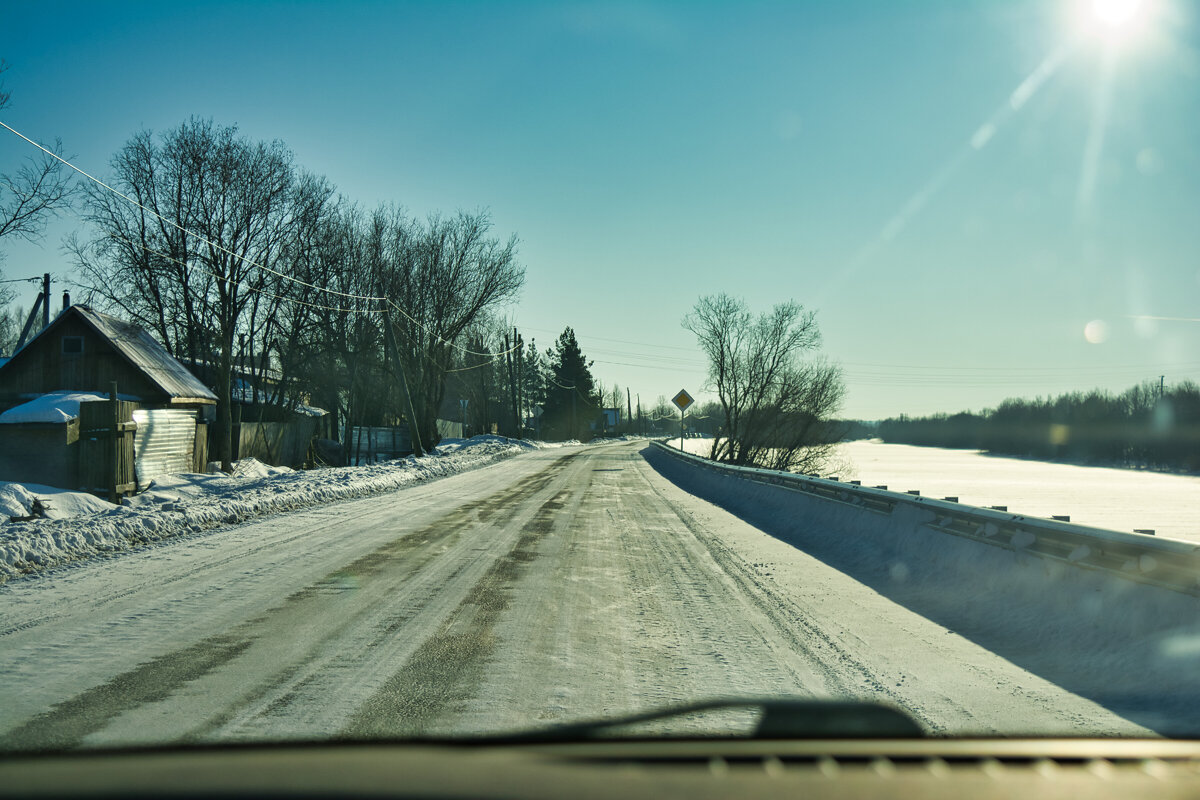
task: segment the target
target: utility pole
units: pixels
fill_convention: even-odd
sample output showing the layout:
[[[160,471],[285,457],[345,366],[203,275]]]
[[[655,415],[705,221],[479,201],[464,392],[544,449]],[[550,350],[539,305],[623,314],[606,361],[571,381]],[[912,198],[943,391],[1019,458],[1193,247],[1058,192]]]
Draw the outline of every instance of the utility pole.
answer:
[[[50,274],[46,272],[43,276],[43,287],[28,315],[17,344],[13,351],[12,356],[23,347],[29,337],[35,323],[40,308],[42,312],[42,329],[49,325],[49,298]],[[37,279],[33,278],[31,282]]]
[[[516,371],[513,364],[515,360],[514,353],[516,346],[517,329],[514,325],[512,342],[510,346],[507,331],[505,335],[505,357],[510,387],[514,428],[513,431],[516,438],[521,438],[516,381]]]
[[[392,361],[401,389],[405,413],[409,421],[410,435],[414,453],[418,458],[425,454],[422,445],[413,407],[402,363],[398,351],[390,318],[386,310],[380,311],[384,319],[384,329],[387,344],[392,354]]]
[[[632,430],[633,419],[632,414],[632,406],[630,388],[627,385],[627,422],[626,426],[627,430]]]
[[[1164,394],[1164,388],[1165,376],[1160,376],[1160,386],[1159,397],[1162,398]]]

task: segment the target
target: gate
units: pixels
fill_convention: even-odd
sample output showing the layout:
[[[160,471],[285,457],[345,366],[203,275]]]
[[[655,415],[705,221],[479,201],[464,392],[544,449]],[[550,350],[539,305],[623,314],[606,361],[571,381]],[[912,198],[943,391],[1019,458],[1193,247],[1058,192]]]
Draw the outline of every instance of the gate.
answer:
[[[134,493],[137,488],[135,477],[134,441],[137,425],[132,420],[135,402],[110,400],[84,402],[80,404],[79,426],[79,488],[118,503],[121,496]]]

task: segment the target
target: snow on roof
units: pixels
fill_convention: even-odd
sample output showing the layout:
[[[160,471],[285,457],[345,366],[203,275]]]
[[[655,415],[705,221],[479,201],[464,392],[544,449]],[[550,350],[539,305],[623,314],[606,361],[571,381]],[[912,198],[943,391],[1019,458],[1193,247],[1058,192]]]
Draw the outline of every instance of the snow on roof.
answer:
[[[206,387],[145,330],[139,326],[94,310],[85,305],[76,305],[67,310],[74,310],[112,343],[117,350],[135,366],[141,370],[169,396],[183,399],[216,401],[216,396]]]
[[[0,424],[45,423],[62,423],[78,417],[80,403],[96,400],[109,400],[107,395],[93,392],[59,391],[40,396],[30,401],[14,407],[0,414]],[[119,399],[136,401],[137,398],[126,395],[118,395]]]

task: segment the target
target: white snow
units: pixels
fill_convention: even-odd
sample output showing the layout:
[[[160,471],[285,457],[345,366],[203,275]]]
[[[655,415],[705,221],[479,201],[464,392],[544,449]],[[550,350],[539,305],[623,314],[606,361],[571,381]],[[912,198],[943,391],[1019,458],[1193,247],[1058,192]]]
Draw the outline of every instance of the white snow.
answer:
[[[843,471],[842,478],[855,477],[867,485],[885,484],[898,491],[918,490],[930,497],[958,496],[961,502],[978,506],[1004,505],[1010,512],[1039,517],[1069,515],[1070,522],[1128,532],[1150,528],[1159,536],[1200,542],[1200,477],[1142,470],[1087,466],[994,456],[976,451],[929,448],[861,441],[842,444],[840,453],[856,475]]]
[[[79,407],[81,402],[104,401],[109,399],[107,395],[91,392],[58,391],[46,394],[10,409],[0,414],[0,424],[41,423],[60,423],[69,421],[79,416]],[[136,400],[133,396],[118,395],[123,400]]]
[[[605,716],[716,696],[865,697],[896,704],[935,733],[1142,735],[1174,688],[1195,688],[1200,637],[1164,634],[1163,622],[1195,608],[1197,600],[1130,584],[1130,593],[1109,593],[1095,575],[1053,590],[1060,578],[1005,552],[964,541],[934,564],[945,536],[913,537],[914,520],[849,514],[840,506],[688,470],[654,470],[633,446],[597,447],[577,454],[543,452],[399,493],[262,519],[209,535],[0,587],[1,733],[29,723],[91,746],[141,742],[311,739],[337,734],[375,735],[354,720],[371,714],[390,736],[413,733],[426,715],[423,706],[398,717],[385,699],[422,681],[392,681],[441,650],[447,631],[465,642],[444,660],[445,674],[416,671],[453,702],[429,710],[432,732],[483,732]],[[741,510],[754,524],[685,492],[688,487]],[[1130,718],[1109,689],[1139,689]],[[1195,720],[1194,696],[1186,694],[1173,720]],[[491,628],[480,596],[503,595]],[[553,530],[530,538],[541,517],[556,505]],[[1170,661],[1143,680],[1142,665],[1162,652]],[[1124,615],[1153,623],[1138,631]]]
[[[23,516],[29,514],[33,504],[37,497],[21,484],[0,483],[0,521],[6,521],[11,516]]]
[[[1163,732],[1194,731],[1200,699],[1200,599],[1095,570],[1081,569],[926,529],[928,512],[905,506],[888,515],[689,467],[666,455],[652,459],[669,479],[789,545],[871,588],[891,600],[1074,693],[1094,700],[1128,719]],[[864,623],[849,607],[838,610],[850,630],[860,632]],[[894,652],[881,655],[911,662],[915,652],[897,640]],[[796,591],[806,591],[814,575],[794,572]]]
[[[956,450],[864,441],[842,443],[834,460],[836,467],[832,472],[842,480],[857,479],[867,486],[884,485],[899,493],[917,489],[925,497],[957,496],[961,503],[982,507],[1004,505],[1012,513],[1038,517],[1068,515],[1073,523],[1127,532],[1142,529],[1154,530],[1157,536],[1200,542],[1200,477],[1131,469],[1096,467],[995,456],[971,450]],[[684,450],[707,457],[712,439],[686,439]],[[678,437],[668,443],[678,448]]]
[[[255,517],[389,491],[421,481],[450,475],[547,445],[495,436],[481,436],[466,440],[451,440],[427,456],[364,466],[301,471],[265,465],[252,458],[237,463],[232,474],[185,474],[158,478],[143,492],[119,507],[88,494],[37,485],[0,482],[0,583],[20,574],[38,573],[62,563],[129,549],[226,524],[235,524]],[[45,505],[47,519],[9,523],[9,517],[29,515],[35,496]]]
[[[56,520],[69,519],[87,515],[99,514],[117,508],[114,504],[86,492],[72,491],[44,485],[28,483],[22,484],[0,483],[0,496],[11,489],[14,498],[22,498],[20,505],[12,514],[18,516],[27,515],[31,512],[34,498],[41,501],[47,519]],[[7,514],[0,525],[8,522]]]

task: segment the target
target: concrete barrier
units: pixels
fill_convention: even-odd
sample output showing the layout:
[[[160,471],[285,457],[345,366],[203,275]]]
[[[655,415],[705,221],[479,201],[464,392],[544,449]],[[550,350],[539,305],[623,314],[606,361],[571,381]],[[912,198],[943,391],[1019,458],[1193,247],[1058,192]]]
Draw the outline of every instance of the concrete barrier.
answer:
[[[1167,539],[1149,534],[1119,532],[1052,519],[1024,516],[993,508],[980,508],[953,502],[790,473],[722,464],[653,442],[661,451],[693,466],[748,481],[775,486],[889,517],[901,510],[916,512],[916,520],[926,529],[1057,562],[1077,568],[1099,570],[1135,581],[1200,597],[1200,545],[1190,542]]]

